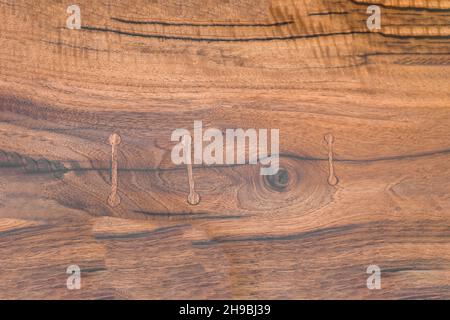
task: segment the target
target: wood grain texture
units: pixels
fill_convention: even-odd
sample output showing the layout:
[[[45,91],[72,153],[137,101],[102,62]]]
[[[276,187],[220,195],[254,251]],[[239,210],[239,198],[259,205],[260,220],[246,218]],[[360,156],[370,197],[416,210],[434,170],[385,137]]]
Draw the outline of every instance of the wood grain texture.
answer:
[[[68,1],[2,0],[0,10],[0,298],[89,299],[259,298],[270,299],[382,298],[387,299],[450,299],[450,0],[183,0],[75,1],[81,8],[82,30],[66,29]],[[280,128],[280,172],[274,177],[260,177],[258,165],[193,165],[193,174],[201,202],[193,207],[186,200],[189,189],[186,167],[172,164],[170,133],[179,127],[192,130],[193,120],[202,120],[205,128]],[[107,139],[115,132],[122,139],[117,148],[119,206],[109,207],[111,160],[111,145]],[[82,267],[82,290],[66,289],[66,268],[73,263]],[[373,3],[382,8],[382,30],[368,32],[366,8]],[[373,263],[382,269],[382,290],[368,290],[366,268]],[[329,184],[329,146],[323,137],[333,135],[332,155],[337,184]]]

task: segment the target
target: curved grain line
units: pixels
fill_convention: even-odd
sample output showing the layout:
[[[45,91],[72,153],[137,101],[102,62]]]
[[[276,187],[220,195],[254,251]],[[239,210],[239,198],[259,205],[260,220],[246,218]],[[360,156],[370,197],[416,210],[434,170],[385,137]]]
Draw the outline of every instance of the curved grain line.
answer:
[[[288,25],[293,23],[293,21],[287,21],[271,23],[240,23],[242,24],[236,23],[206,23],[208,24],[200,23],[174,22],[158,21],[142,21],[130,20],[119,18],[112,17],[111,20],[127,24],[151,25],[172,26],[178,26],[201,27],[274,27]]]
[[[199,38],[188,36],[186,37],[182,36],[136,33],[114,29],[90,26],[82,26],[82,30],[97,32],[102,32],[113,33],[126,36],[146,38],[150,39],[171,40],[201,42],[258,42],[281,41],[326,37],[344,35],[371,34],[376,34],[386,38],[405,39],[450,39],[450,35],[402,35],[386,34],[381,32],[359,31],[354,31],[340,32],[317,34],[282,36],[247,38]]]

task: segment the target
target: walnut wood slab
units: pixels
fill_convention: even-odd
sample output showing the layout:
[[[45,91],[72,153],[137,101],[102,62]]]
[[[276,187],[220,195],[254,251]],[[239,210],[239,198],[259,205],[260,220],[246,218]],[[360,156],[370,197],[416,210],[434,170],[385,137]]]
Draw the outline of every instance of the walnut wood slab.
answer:
[[[180,298],[207,299],[247,298],[276,299],[450,299],[450,1],[415,0],[259,0],[111,1],[75,0],[81,9],[81,30],[69,30],[66,25],[68,3],[59,1],[5,0],[0,2],[0,299],[169,299]],[[174,165],[171,160],[171,132],[179,127],[191,130],[195,119],[208,128],[280,128],[280,170],[276,176],[261,176],[258,165]],[[382,9],[382,30],[369,31],[366,26],[368,5],[377,3]],[[66,268],[73,263],[81,267],[81,290],[66,289]],[[375,264],[381,268],[382,289],[368,290],[366,268]],[[188,201],[191,176],[197,196]]]

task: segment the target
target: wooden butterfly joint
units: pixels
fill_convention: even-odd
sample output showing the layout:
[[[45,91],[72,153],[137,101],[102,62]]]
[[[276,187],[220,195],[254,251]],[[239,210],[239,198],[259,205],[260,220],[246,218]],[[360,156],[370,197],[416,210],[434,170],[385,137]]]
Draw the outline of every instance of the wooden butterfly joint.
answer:
[[[333,157],[333,146],[334,138],[332,134],[326,134],[323,139],[327,142],[328,146],[328,157],[329,169],[328,184],[332,186],[334,186],[338,184],[338,179],[335,174],[334,168]]]
[[[118,146],[121,142],[121,137],[115,133],[110,135],[109,140],[112,149],[111,156],[111,193],[108,199],[108,204],[112,207],[117,207],[120,203],[120,198],[118,194]]]
[[[189,187],[189,193],[187,199],[188,203],[192,205],[196,205],[200,203],[200,198],[199,194],[195,191],[195,184],[193,176],[192,162],[191,151],[192,138],[188,135],[184,135],[182,139],[183,139],[183,143],[188,151],[189,153],[190,154],[185,154],[185,162],[187,166],[188,179]]]

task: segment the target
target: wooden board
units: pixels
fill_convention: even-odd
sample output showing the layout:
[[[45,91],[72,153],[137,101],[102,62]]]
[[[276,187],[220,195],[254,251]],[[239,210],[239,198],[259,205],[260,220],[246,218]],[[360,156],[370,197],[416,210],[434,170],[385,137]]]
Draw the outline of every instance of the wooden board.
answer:
[[[66,29],[68,1],[3,0],[0,9],[0,299],[215,299],[219,298],[280,299],[388,299],[450,299],[450,1],[400,0],[152,0],[106,1],[76,0],[81,10],[82,30]],[[195,120],[202,120],[204,128],[278,128],[280,132],[280,171],[275,177],[260,176],[258,165],[193,165],[193,177],[202,201],[194,206],[185,201],[189,190],[186,166],[176,166],[171,160],[171,132],[178,128],[192,129]],[[122,138],[117,150],[119,206],[111,207],[107,200],[111,190],[111,147],[107,138],[114,132]],[[368,5],[381,6],[382,30],[369,31],[366,25]],[[76,263],[81,269],[81,290],[68,290],[66,268]],[[366,285],[368,265],[381,267],[381,290],[369,290]],[[333,135],[332,162],[339,183],[329,184],[329,146],[323,138],[328,134]]]

